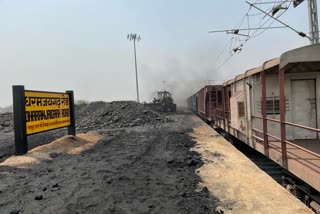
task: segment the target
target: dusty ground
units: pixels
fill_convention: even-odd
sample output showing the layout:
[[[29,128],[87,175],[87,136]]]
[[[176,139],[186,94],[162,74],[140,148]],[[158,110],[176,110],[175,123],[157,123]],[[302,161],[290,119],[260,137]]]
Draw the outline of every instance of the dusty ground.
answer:
[[[32,136],[30,146],[42,145],[31,150],[27,155],[16,157],[3,156],[0,165],[0,213],[92,213],[121,214],[160,213],[169,214],[244,213],[312,213],[304,205],[287,192],[208,126],[198,118],[189,114],[176,114],[167,116],[173,122],[161,124],[111,129],[107,129],[61,138],[49,144],[43,145],[53,139],[63,135],[65,131],[55,131]],[[8,152],[13,142],[13,133],[0,134],[0,150]]]
[[[287,191],[268,175],[262,171],[246,157],[222,137],[196,117],[193,117],[195,124],[193,131],[191,134],[197,142],[196,147],[192,149],[201,154],[204,164],[197,171],[202,179],[203,185],[207,187],[210,193],[218,198],[220,202],[217,210],[221,210],[225,213],[231,213],[244,214],[251,213],[272,214],[276,213],[287,214],[312,214],[313,212]]]
[[[78,132],[95,131],[101,129],[108,129],[125,128],[139,126],[159,125],[161,124],[170,122],[170,119],[164,115],[162,113],[146,109],[143,104],[132,101],[120,101],[106,102],[98,101],[96,102],[92,102],[88,104],[84,104],[76,105],[76,127]],[[13,115],[11,111],[6,113],[0,113],[0,162],[15,153],[13,126]],[[46,144],[67,134],[65,128],[51,131],[34,135],[28,136],[28,146],[29,150],[38,146]]]
[[[29,150],[41,145],[47,144],[55,140],[56,139],[61,137],[67,134],[67,131],[64,129],[58,129],[60,130],[55,130],[47,132],[29,136],[28,139],[28,146]],[[4,161],[7,158],[15,154],[14,135],[14,131],[9,131],[11,132],[4,132],[0,133],[0,162]]]
[[[200,178],[194,171],[203,164],[199,154],[189,150],[196,145],[188,134],[191,130],[193,123],[190,116],[182,115],[171,115],[176,122],[159,125],[108,130],[83,135],[78,138],[64,138],[51,144],[34,149],[23,159],[28,161],[28,165],[21,161],[21,157],[8,158],[0,165],[0,213],[117,213],[121,214],[130,213],[188,213],[192,214],[213,213],[218,202],[214,197],[210,195],[207,189],[199,186]],[[68,149],[60,149],[66,146],[66,141],[75,146]]]

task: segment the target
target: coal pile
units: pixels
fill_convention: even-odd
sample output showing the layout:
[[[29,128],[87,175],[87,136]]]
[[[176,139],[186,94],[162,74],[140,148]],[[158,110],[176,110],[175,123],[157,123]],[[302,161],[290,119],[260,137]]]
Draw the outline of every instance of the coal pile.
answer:
[[[13,131],[13,113],[0,113],[0,133]]]
[[[116,101],[107,103],[102,101],[98,101],[87,104],[76,105],[76,126],[78,130],[88,131],[92,130],[103,129],[101,128],[108,129],[139,126],[146,125],[156,125],[161,124],[167,122],[171,122],[171,120],[167,119],[164,114],[151,110],[145,108],[144,105],[133,101]],[[9,132],[13,131],[13,113],[0,113],[0,133]]]
[[[148,125],[156,125],[171,121],[165,117],[165,115],[155,111],[146,109],[143,104],[138,103],[133,101],[118,101],[106,103],[106,102],[99,101],[97,102],[93,102],[89,104],[83,104],[76,106],[76,125],[77,129],[81,130],[86,131],[94,130],[103,128],[109,129],[118,128],[139,126]]]

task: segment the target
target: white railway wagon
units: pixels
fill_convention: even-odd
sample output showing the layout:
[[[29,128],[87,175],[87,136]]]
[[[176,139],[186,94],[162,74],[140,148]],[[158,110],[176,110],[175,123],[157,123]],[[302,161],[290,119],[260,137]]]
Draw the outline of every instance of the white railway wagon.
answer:
[[[286,52],[279,57],[265,62],[259,67],[249,70],[233,79],[228,81],[223,84],[223,107],[219,109],[221,117],[219,117],[218,126],[228,133],[244,142],[265,155],[279,164],[284,168],[294,177],[303,181],[310,186],[300,188],[305,194],[305,199],[310,201],[311,206],[315,206],[315,200],[319,202],[320,180],[320,131],[319,127],[320,123],[320,45],[316,44],[296,49]],[[294,185],[299,186],[298,181]]]

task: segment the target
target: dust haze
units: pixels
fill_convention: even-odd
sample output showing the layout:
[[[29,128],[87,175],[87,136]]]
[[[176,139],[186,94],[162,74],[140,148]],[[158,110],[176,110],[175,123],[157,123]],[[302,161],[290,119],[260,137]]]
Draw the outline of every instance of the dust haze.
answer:
[[[229,61],[223,64],[223,63],[226,59],[230,57],[230,53],[226,50],[221,56],[221,51],[223,48],[220,42],[211,38],[213,41],[208,41],[193,46],[180,55],[170,56],[170,55],[162,57],[158,64],[142,63],[140,69],[141,94],[143,95],[144,101],[151,102],[153,98],[157,96],[157,91],[163,90],[164,86],[163,81],[165,81],[165,86],[166,90],[172,93],[174,101],[178,106],[185,106],[186,97],[187,98],[208,84],[218,85],[228,80],[233,78],[237,75],[243,73],[247,70],[262,65],[263,62],[280,56],[280,54],[290,47],[279,47],[281,46],[270,47],[270,51],[262,52],[254,43],[249,45],[256,57],[254,58],[245,51],[233,56]],[[224,65],[219,69],[222,64]]]
[[[201,88],[209,84],[221,84],[228,74],[224,74],[216,70],[219,64],[217,60],[218,47],[211,47],[199,46],[179,56],[164,56],[162,64],[155,64],[143,63],[140,68],[141,74],[140,80],[141,82],[141,90],[147,102],[151,102],[152,100],[158,94],[155,92],[165,89],[173,94],[174,102],[179,106],[185,106],[185,100]],[[165,86],[163,82],[163,81],[165,81]]]

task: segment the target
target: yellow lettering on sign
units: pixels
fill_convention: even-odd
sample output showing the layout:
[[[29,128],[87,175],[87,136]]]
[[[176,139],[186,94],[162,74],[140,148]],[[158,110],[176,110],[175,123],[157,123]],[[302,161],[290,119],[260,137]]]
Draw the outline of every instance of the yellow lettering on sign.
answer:
[[[25,91],[25,102],[26,124],[26,129],[27,135],[50,130],[67,126],[71,126],[69,99],[69,95],[65,93],[53,93],[43,92],[29,91]]]

